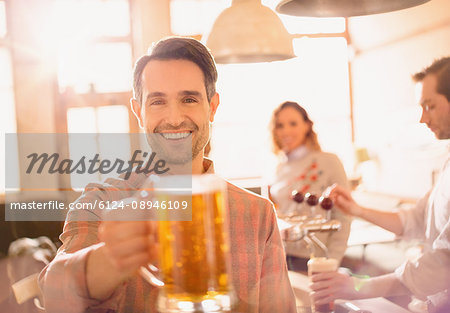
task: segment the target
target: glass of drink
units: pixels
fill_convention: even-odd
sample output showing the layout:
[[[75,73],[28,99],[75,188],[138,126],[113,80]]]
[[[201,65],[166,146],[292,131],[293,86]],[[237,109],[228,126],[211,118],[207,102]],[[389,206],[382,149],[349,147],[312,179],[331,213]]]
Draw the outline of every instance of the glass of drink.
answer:
[[[336,259],[321,257],[313,257],[307,262],[308,268],[308,276],[319,273],[336,271],[338,267],[338,262]],[[328,313],[334,311],[334,302],[329,302],[331,303],[315,306],[312,300],[312,312]]]
[[[186,179],[187,176],[181,177],[173,176],[161,177],[160,181],[155,183],[155,199],[160,201],[160,205],[165,201],[166,205],[176,206],[187,199],[192,210],[192,221],[169,220],[160,218],[158,223],[159,251],[160,259],[159,263],[161,278],[163,285],[160,290],[157,301],[158,312],[226,312],[231,311],[236,300],[231,280],[230,246],[229,239],[227,191],[226,182],[215,175],[192,175],[192,189],[168,188],[167,180]],[[177,207],[182,208],[183,204]]]

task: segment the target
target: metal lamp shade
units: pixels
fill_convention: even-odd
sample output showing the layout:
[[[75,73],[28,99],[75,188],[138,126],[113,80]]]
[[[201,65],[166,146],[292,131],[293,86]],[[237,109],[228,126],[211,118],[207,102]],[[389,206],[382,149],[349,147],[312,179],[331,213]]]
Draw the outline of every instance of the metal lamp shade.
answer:
[[[384,13],[408,8],[416,6],[427,2],[431,0],[283,0],[276,6],[276,11],[283,14],[298,16],[317,17],[345,17],[358,16],[382,13]]]

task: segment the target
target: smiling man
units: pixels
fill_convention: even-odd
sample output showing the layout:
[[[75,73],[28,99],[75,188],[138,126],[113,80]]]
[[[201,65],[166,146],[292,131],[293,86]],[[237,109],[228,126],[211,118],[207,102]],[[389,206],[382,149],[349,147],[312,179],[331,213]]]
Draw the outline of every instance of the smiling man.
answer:
[[[47,313],[76,312],[156,312],[156,298],[159,290],[146,282],[138,275],[138,269],[144,264],[156,262],[155,222],[102,221],[100,217],[91,217],[90,221],[80,220],[80,212],[73,211],[68,214],[61,239],[63,243],[56,257],[40,274],[40,284],[43,291]],[[151,52],[137,61],[134,74],[134,97],[131,101],[132,108],[152,147],[157,150],[157,155],[168,162],[171,168],[176,167],[192,166],[192,174],[214,173],[212,161],[204,158],[204,148],[210,137],[210,125],[213,121],[219,102],[219,97],[215,89],[217,73],[214,61],[206,47],[194,39],[182,38],[168,38],[157,43]],[[238,304],[232,312],[281,312],[285,313],[296,312],[294,296],[288,278],[284,252],[272,203],[227,182],[228,196],[228,212],[232,277],[233,286],[238,298]],[[127,181],[122,178],[109,180],[104,184],[89,184],[77,202],[87,202],[115,200],[131,196],[125,190],[139,188],[138,175],[132,175]]]
[[[425,123],[428,127],[435,135],[437,139],[450,139],[450,57],[447,57],[435,62],[428,68],[422,72],[415,74],[413,78],[417,82],[422,82],[422,93],[420,103],[422,107],[422,115],[420,121],[421,123]]]
[[[403,238],[412,239],[419,239],[424,243],[423,254],[415,260],[406,261],[393,273],[367,279],[353,278],[343,273],[323,273],[312,276],[312,296],[317,306],[338,299],[354,299],[411,294],[423,300],[427,300],[430,312],[450,312],[450,158],[446,161],[439,178],[432,189],[417,203],[415,208],[410,210],[400,210],[395,212],[383,211],[362,207],[356,203],[349,192],[341,187],[335,187],[330,195],[339,208],[346,213],[362,218],[395,233]],[[413,76],[414,81],[422,83],[422,91],[420,103],[422,110],[421,123],[425,123],[439,140],[450,140],[450,56],[435,61],[429,67]]]
[[[202,69],[196,63],[183,59],[166,59],[159,57],[146,56],[139,60],[136,67],[136,75],[141,78],[135,84],[142,84],[142,90],[137,91],[132,102],[132,108],[139,121],[140,126],[145,129],[151,146],[158,149],[158,155],[170,163],[179,164],[184,164],[192,160],[193,174],[201,174],[203,170],[203,149],[209,140],[210,134],[210,125],[213,121],[216,110],[219,104],[219,95],[212,89],[208,94],[204,81]],[[215,70],[211,72],[209,80],[216,80],[217,74]],[[157,133],[161,136],[153,136]]]

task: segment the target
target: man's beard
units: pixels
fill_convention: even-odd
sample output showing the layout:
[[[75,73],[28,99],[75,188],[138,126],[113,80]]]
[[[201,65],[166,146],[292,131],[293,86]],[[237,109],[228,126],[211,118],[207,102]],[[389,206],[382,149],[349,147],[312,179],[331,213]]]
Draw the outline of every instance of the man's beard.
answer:
[[[158,159],[164,160],[167,164],[180,165],[188,165],[192,164],[192,160],[196,158],[206,145],[209,139],[209,123],[204,123],[200,129],[195,123],[190,120],[186,120],[176,127],[169,124],[165,124],[159,125],[155,128],[153,133],[147,134],[147,139],[152,149],[152,151],[156,153]],[[192,133],[187,138],[179,140],[172,140],[164,138],[161,134],[165,131],[176,131],[179,130],[187,130]]]

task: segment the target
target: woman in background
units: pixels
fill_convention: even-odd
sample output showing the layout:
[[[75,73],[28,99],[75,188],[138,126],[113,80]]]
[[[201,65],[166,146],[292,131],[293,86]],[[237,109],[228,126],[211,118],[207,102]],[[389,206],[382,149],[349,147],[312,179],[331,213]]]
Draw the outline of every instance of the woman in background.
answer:
[[[272,113],[271,130],[274,153],[281,157],[269,190],[271,199],[275,204],[279,217],[293,214],[310,215],[311,209],[305,202],[298,204],[291,199],[291,191],[298,190],[305,194],[309,192],[319,198],[327,187],[335,183],[349,187],[344,169],[340,161],[336,155],[330,153],[322,152],[313,128],[313,123],[309,118],[307,112],[297,102],[284,102]],[[351,218],[338,210],[332,209],[331,217],[340,221],[342,225],[340,231],[329,233],[319,233],[315,236],[328,247],[328,256],[336,259],[340,262],[344,255],[350,230]],[[306,271],[306,263],[310,256],[311,251],[303,240],[295,242],[286,242],[286,253],[288,257],[288,266],[290,270]],[[315,212],[326,218],[326,212],[317,204]],[[323,256],[322,250],[315,246],[315,256]]]

